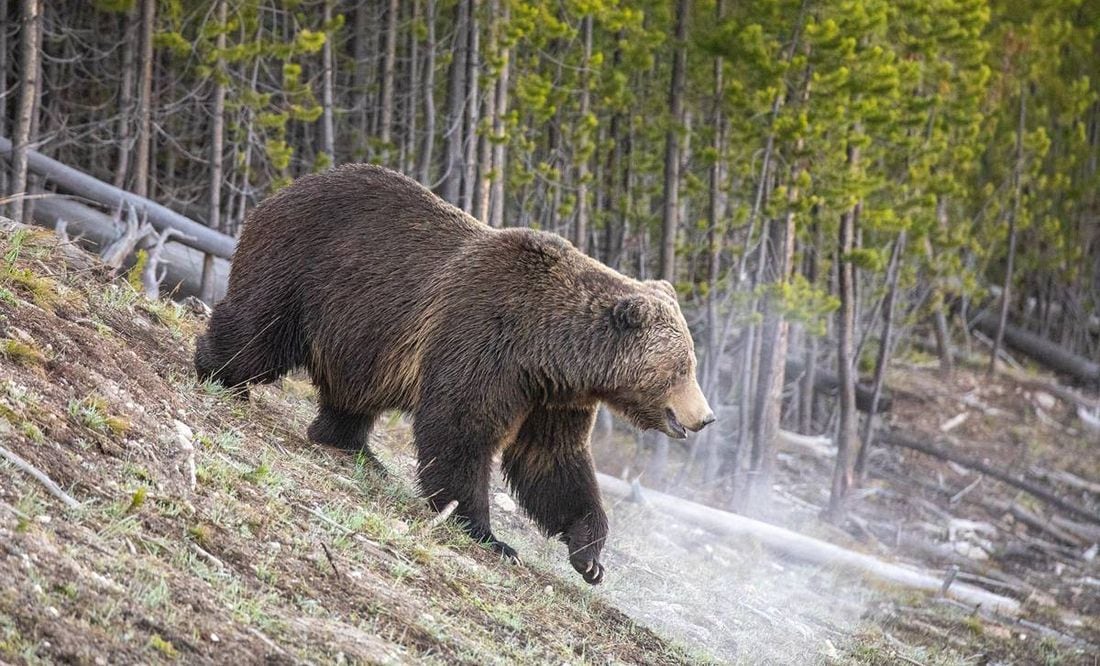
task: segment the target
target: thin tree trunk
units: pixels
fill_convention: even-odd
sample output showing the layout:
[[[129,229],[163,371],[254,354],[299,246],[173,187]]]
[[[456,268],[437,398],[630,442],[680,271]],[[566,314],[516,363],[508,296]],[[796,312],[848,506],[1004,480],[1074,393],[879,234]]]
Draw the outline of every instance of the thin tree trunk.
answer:
[[[13,220],[23,222],[25,205],[22,196],[27,192],[28,170],[27,156],[33,136],[31,135],[36,109],[40,50],[38,42],[40,33],[39,24],[41,17],[41,0],[22,0],[21,14],[20,61],[20,76],[18,106],[17,107],[11,157],[11,191],[14,196],[10,204],[9,213]]]
[[[511,64],[510,60],[511,56],[510,49],[506,47],[500,52],[501,70],[496,83],[492,131],[493,137],[492,178],[491,183],[489,224],[497,228],[503,227],[505,202],[504,177],[506,170],[507,147],[506,132],[504,124],[508,106],[508,92]],[[510,4],[505,2],[499,24],[507,25],[510,17]],[[495,46],[501,45],[498,40]]]
[[[129,168],[131,149],[131,139],[133,95],[135,65],[134,61],[137,42],[138,23],[140,22],[140,11],[138,5],[134,4],[127,13],[124,32],[124,42],[122,46],[121,80],[119,96],[117,132],[118,154],[112,185],[123,189]]]
[[[856,477],[861,480],[864,478],[867,457],[873,444],[878,406],[881,399],[885,378],[885,373],[890,360],[894,322],[894,313],[900,270],[901,258],[904,252],[907,235],[903,229],[896,239],[886,277],[887,289],[882,311],[883,321],[883,328],[877,356],[872,387],[871,409],[865,417],[861,439],[862,441],[856,461]]]
[[[413,0],[410,4],[412,22],[415,29],[410,29],[408,42],[409,56],[408,72],[410,77],[408,98],[405,107],[406,116],[404,141],[406,157],[403,167],[405,173],[411,175],[415,174],[416,162],[417,130],[418,120],[418,96],[421,92],[420,77],[419,39],[417,25],[420,19],[420,0]]]
[[[935,287],[934,296],[933,327],[940,363],[941,373],[948,377],[954,372],[954,363],[949,329],[946,314],[946,305],[943,301],[942,291],[939,287]],[[946,199],[939,197],[937,201],[937,222],[941,229],[947,226],[947,208]],[[925,236],[925,253],[930,266],[934,260],[932,241],[929,237]]]
[[[1017,130],[1015,142],[1015,161],[1013,169],[1013,200],[1009,215],[1008,246],[1005,273],[1001,297],[999,320],[994,338],[988,371],[989,376],[995,372],[997,361],[1003,342],[1004,332],[1011,300],[1011,290],[1017,241],[1017,225],[1021,202],[1023,154],[1023,137],[1026,121],[1026,84],[1021,81]]]
[[[481,116],[487,121],[484,131],[478,132],[476,140],[478,149],[478,156],[473,201],[473,216],[487,224],[490,224],[490,209],[491,185],[493,174],[493,146],[492,142],[496,123],[496,90],[495,82],[493,87],[487,87],[482,106]],[[483,47],[490,62],[499,45],[499,0],[490,0],[488,11],[488,43]]]
[[[11,3],[7,0],[0,0],[0,25],[5,26],[0,28],[0,136],[8,136],[7,115],[9,89],[8,84],[8,76],[9,58],[14,56],[14,53],[9,53],[8,32],[6,28],[11,17]],[[0,193],[9,192],[8,185],[8,170],[0,168]]]
[[[480,32],[477,19],[479,0],[468,0],[469,4],[467,29],[468,33],[467,73],[466,78],[466,107],[465,134],[463,139],[465,172],[463,176],[463,193],[462,208],[469,213],[473,211],[475,191],[477,186],[478,164],[477,158],[478,150],[480,98],[480,55],[479,40]]]
[[[723,112],[723,58],[715,57],[713,63],[713,108],[712,112],[713,132],[712,149],[714,154],[709,173],[707,248],[706,354],[706,358],[703,387],[712,404],[718,403],[714,394],[720,357],[719,340],[718,302],[719,298],[718,282],[720,277],[724,232],[722,221],[725,215],[725,201],[722,189],[724,174],[722,158],[725,146],[725,120]],[[724,13],[724,0],[716,0],[716,21],[721,23]]]
[[[392,135],[392,130],[394,106],[394,83],[397,37],[397,16],[399,9],[398,0],[389,0],[386,15],[387,20],[384,47],[383,74],[381,89],[381,114],[379,132],[380,138],[385,150],[389,151]]]
[[[334,82],[335,72],[333,39],[335,33],[327,32],[326,37],[322,50],[323,73],[322,78],[322,150],[327,156],[330,165],[335,163],[334,93]],[[323,4],[323,22],[326,27],[332,22],[332,0],[325,0]]]
[[[215,65],[212,107],[211,131],[210,174],[207,221],[208,226],[219,231],[225,231],[221,222],[221,194],[223,175],[225,99],[226,89],[224,82],[225,70],[225,61],[221,55],[226,49],[227,0],[218,0],[217,7],[218,33],[216,39],[216,48],[219,55]],[[213,255],[205,254],[202,275],[201,298],[208,303],[213,303],[215,299],[215,263]],[[326,1],[326,12],[329,5]]]
[[[814,414],[816,399],[815,378],[816,380],[818,340],[817,336],[807,330],[804,335],[803,372],[799,394],[799,430],[802,434],[809,435],[813,434]],[[817,253],[824,245],[821,229],[815,218],[812,230],[812,247],[805,252],[806,278],[809,284],[817,284],[818,268]]]
[[[132,191],[139,196],[147,197],[149,192],[151,151],[152,147],[152,96],[154,51],[153,47],[156,0],[143,0],[142,7],[140,75],[137,115],[139,119]]]
[[[431,169],[436,129],[434,93],[435,80],[436,36],[435,30],[436,16],[436,0],[427,0],[426,8],[427,44],[427,55],[425,63],[424,92],[424,113],[425,121],[424,142],[419,157],[417,170],[418,180],[425,186],[431,186]]]
[[[355,110],[357,121],[358,135],[357,139],[364,152],[369,144],[368,139],[369,132],[368,75],[370,68],[367,62],[369,51],[367,36],[370,25],[368,13],[371,4],[366,2],[360,2],[355,10],[354,39],[354,55],[353,86],[355,97]]]
[[[581,144],[581,150],[584,154],[576,163],[577,193],[577,212],[574,233],[573,243],[581,252],[588,253],[589,215],[588,187],[589,169],[588,143],[591,139],[590,130],[585,129],[578,138]],[[590,109],[590,86],[591,78],[590,65],[592,53],[593,31],[593,16],[589,14],[583,17],[581,27],[583,50],[581,69],[581,87],[579,108],[580,124],[587,129],[586,119]]]
[[[463,160],[464,154],[463,149],[467,63],[468,33],[470,20],[468,0],[459,0],[456,5],[454,22],[455,30],[453,53],[450,69],[448,88],[448,102],[449,110],[445,135],[446,155],[441,187],[441,196],[450,203],[460,205],[461,189],[464,172]]]
[[[843,514],[843,502],[849,489],[853,483],[853,467],[858,444],[855,380],[852,355],[855,331],[854,308],[855,266],[848,258],[853,250],[860,204],[859,203],[843,214],[841,219],[836,257],[838,268],[838,287],[840,306],[837,315],[837,360],[839,387],[839,421],[836,441],[838,449],[827,515],[833,520],[839,520]],[[860,152],[858,145],[849,145],[848,168],[853,173],[858,167]]]
[[[690,9],[690,0],[676,0],[675,48],[669,95],[670,125],[666,133],[664,176],[664,204],[662,224],[659,277],[671,282],[675,282],[675,251],[677,231],[679,226],[680,142],[681,124],[683,120],[683,102],[685,78],[687,25]]]

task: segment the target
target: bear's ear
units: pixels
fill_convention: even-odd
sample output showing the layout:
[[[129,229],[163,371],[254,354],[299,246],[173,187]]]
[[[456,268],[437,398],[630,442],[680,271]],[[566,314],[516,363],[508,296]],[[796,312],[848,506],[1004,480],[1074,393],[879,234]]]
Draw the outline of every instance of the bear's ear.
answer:
[[[611,308],[611,320],[614,326],[621,330],[635,329],[643,327],[652,319],[652,305],[643,295],[630,295],[619,299]]]
[[[666,280],[660,279],[655,280],[646,280],[645,284],[653,288],[662,295],[666,295],[674,301],[678,300],[674,286]]]

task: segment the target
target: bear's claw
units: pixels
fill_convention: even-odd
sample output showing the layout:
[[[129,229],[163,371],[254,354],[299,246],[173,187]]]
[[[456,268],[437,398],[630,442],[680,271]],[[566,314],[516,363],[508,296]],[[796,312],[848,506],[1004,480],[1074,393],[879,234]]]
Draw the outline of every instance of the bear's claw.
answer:
[[[514,565],[522,565],[522,562],[517,551],[507,544],[498,540],[495,540],[489,544],[492,550],[500,555],[502,560]]]
[[[576,571],[581,574],[584,580],[588,583],[594,585],[601,584],[605,569],[599,561],[595,560],[586,560],[572,559],[571,564]]]

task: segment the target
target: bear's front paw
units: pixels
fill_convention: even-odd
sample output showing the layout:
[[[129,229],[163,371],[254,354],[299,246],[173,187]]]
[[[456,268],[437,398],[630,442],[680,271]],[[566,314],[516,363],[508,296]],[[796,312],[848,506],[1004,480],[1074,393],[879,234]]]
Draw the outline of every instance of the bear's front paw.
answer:
[[[575,570],[580,573],[586,582],[593,585],[601,584],[603,578],[605,569],[599,561],[594,559],[590,560],[586,560],[579,558],[570,558],[570,562]]]
[[[601,512],[590,514],[572,524],[570,528],[561,535],[561,539],[568,547],[570,563],[577,572],[581,574],[585,581],[593,585],[598,584],[603,580],[604,568],[599,559],[606,533],[606,520]]]

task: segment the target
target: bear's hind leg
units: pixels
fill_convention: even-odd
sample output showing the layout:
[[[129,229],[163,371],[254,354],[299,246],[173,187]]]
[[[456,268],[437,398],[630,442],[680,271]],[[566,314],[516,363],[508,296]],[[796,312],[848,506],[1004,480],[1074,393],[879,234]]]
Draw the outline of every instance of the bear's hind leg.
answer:
[[[493,450],[496,440],[481,433],[466,431],[460,424],[471,422],[468,414],[431,414],[423,411],[416,414],[414,420],[415,440],[418,453],[418,477],[421,490],[435,511],[441,511],[453,501],[458,503],[453,513],[472,540],[488,545],[503,558],[515,564],[520,564],[518,551],[496,538],[491,530],[488,494]]]
[[[369,447],[368,440],[369,433],[376,419],[376,415],[372,413],[355,413],[339,410],[326,405],[322,402],[318,414],[307,430],[307,437],[315,443],[360,453],[367,464],[383,475],[387,473],[385,467]]]
[[[571,565],[590,585],[602,582],[604,569],[599,559],[607,533],[607,520],[602,505],[593,462],[589,451],[588,440],[595,417],[595,408],[572,408],[550,409],[539,407],[530,414],[521,427],[514,442],[506,446],[502,456],[503,471],[520,505],[547,536],[557,535],[567,545]]]

